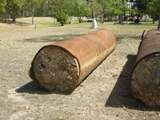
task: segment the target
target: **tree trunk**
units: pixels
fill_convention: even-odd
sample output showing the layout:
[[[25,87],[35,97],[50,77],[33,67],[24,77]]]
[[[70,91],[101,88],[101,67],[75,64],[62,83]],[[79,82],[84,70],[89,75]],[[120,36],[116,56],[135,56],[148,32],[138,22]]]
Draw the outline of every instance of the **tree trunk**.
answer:
[[[123,23],[123,17],[124,16],[120,15],[118,17],[118,23],[121,24]]]
[[[33,7],[32,12],[32,26],[34,23],[34,11],[35,11]]]
[[[64,22],[60,22],[61,26],[64,26]]]
[[[14,16],[12,16],[12,22],[15,23],[16,21],[16,17]]]
[[[123,13],[122,18],[122,24],[123,22],[124,21],[125,21],[126,10],[125,9],[125,0],[122,0],[122,11],[123,11],[122,15]]]
[[[152,22],[154,25],[155,23],[155,19],[153,17]]]
[[[81,22],[82,24],[82,18],[80,17],[78,19],[80,24]]]
[[[105,13],[105,9],[104,7],[102,12],[101,19],[101,23],[104,23],[105,21],[105,16],[106,18]]]
[[[95,18],[95,15],[93,7],[92,10],[92,19]]]
[[[160,17],[159,15],[158,24],[158,30],[160,30]]]
[[[97,29],[98,27],[98,26],[95,15],[94,9],[92,7],[92,27],[93,29]]]
[[[105,21],[105,16],[106,15],[102,14],[101,19],[101,23],[104,23]]]

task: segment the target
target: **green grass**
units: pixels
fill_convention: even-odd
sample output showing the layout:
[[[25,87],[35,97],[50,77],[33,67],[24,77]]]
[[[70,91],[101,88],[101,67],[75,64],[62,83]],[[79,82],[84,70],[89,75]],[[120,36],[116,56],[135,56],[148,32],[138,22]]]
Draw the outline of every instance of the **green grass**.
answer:
[[[37,26],[42,28],[49,27],[58,27],[60,25],[58,23],[52,22],[44,22],[46,23],[40,22],[42,23],[38,23]]]
[[[97,24],[102,28],[104,28],[115,31],[115,32],[119,31],[118,32],[122,31],[125,32],[130,32],[128,33],[133,32],[143,32],[143,30],[154,29],[158,28],[157,27],[157,24],[152,24],[152,22],[143,22],[140,24],[125,24],[119,25],[121,24],[116,24],[113,22],[107,22],[103,24],[99,23]],[[83,23],[79,24],[75,24],[65,25],[66,26],[76,28],[91,28],[92,24],[93,23]]]
[[[54,35],[45,37],[45,39],[50,40],[61,40],[68,39],[79,36],[83,35],[85,34],[65,34],[61,35]]]
[[[123,41],[132,39],[136,40],[140,40],[142,34],[144,30],[155,29],[157,26],[150,23],[147,23],[143,24],[143,23],[138,25],[128,24],[118,25],[120,24],[115,24],[112,22],[106,22],[108,23],[100,24],[98,25],[102,28],[103,28],[107,29],[111,31],[117,36],[118,42],[119,43],[123,43]],[[69,39],[69,38],[81,35],[82,34],[71,34],[65,35],[66,34],[58,36],[55,35],[51,36],[47,36],[46,39],[51,41],[54,40],[58,40]],[[83,23],[79,24],[73,24],[65,25],[66,28],[63,29],[65,29],[69,27],[70,28],[85,28],[89,29],[91,27],[91,23]]]
[[[136,40],[140,40],[142,34],[144,30],[155,29],[157,28],[156,24],[154,25],[150,22],[142,22],[142,23],[137,25],[135,24],[125,24],[119,25],[121,24],[116,24],[113,22],[107,22],[103,24],[98,23],[101,28],[103,28],[107,29],[111,31],[116,35],[118,39],[118,43],[123,43],[123,41],[132,39]],[[66,27],[73,28],[84,28],[89,29],[92,25],[92,23],[82,23],[80,24],[69,24],[64,26]],[[53,40],[55,40],[68,39],[68,38],[76,36],[77,35],[63,35],[61,36],[48,36],[48,39]],[[63,28],[65,29],[67,28]]]
[[[121,25],[114,22],[106,22],[103,24],[102,24],[98,22],[98,24],[100,28],[104,28],[109,30],[113,32],[117,37],[119,42],[123,42],[123,40],[130,39],[140,40],[140,36],[141,36],[144,30],[155,29],[157,28],[157,21],[154,25],[152,22],[142,22],[139,24],[132,24],[125,22],[125,23]],[[56,28],[61,27],[59,23],[54,19],[50,18],[36,18],[36,25],[37,29],[46,29],[50,27]],[[54,41],[58,40],[69,39],[69,38],[81,35],[82,34],[74,33],[72,34],[67,34],[69,35],[63,34],[65,35],[59,35],[47,36],[43,38],[44,40],[49,41]],[[70,24],[66,24],[63,28],[64,29],[76,28],[85,29],[91,29],[92,23],[82,22],[84,23],[77,24],[79,23]],[[41,41],[42,40],[36,39],[35,38],[35,42]],[[29,21],[32,19],[30,18],[29,17],[26,21],[28,20]],[[20,20],[21,22],[21,19]]]
[[[56,41],[60,41],[65,39],[65,40],[75,37],[80,36],[85,34],[63,34],[61,35],[54,35],[46,36],[35,38],[25,39],[24,42],[49,42]]]

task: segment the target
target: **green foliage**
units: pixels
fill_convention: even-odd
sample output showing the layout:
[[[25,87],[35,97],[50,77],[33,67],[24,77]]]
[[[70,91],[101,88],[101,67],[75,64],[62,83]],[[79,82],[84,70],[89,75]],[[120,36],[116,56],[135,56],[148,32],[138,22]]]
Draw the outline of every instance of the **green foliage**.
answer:
[[[141,11],[143,14],[146,10],[147,4],[148,3],[147,0],[136,0],[136,4],[138,4],[136,6],[140,13]]]
[[[61,10],[57,11],[57,12],[55,16],[58,22],[60,22],[61,26],[65,26],[63,25],[66,24],[68,19],[68,14],[62,10]]]
[[[82,23],[82,17],[89,17],[94,16],[98,18],[102,18],[102,22],[104,22],[105,18],[111,18],[115,16],[119,18],[118,21],[122,23],[124,19],[129,13],[131,17],[138,16],[143,16],[144,14],[148,14],[153,18],[156,20],[160,19],[160,0],[136,0],[136,4],[137,3],[133,9],[129,9],[127,5],[128,0],[0,0],[0,17],[3,18],[3,17],[7,19],[11,17],[13,21],[15,21],[17,17],[25,17],[32,16],[33,19],[35,15],[36,16],[52,16],[56,18],[59,23],[60,21],[61,25],[62,25],[66,24],[69,17],[70,16],[74,16],[78,18],[80,23],[81,21]]]
[[[93,15],[97,16],[101,14],[101,6],[98,2],[98,0],[88,0],[88,6],[90,10],[89,9],[89,14],[90,16]]]
[[[13,22],[15,22],[17,16],[18,16],[20,8],[22,4],[21,5],[21,0],[6,0],[5,11],[6,9],[7,14],[11,17]]]
[[[59,21],[61,25],[62,26],[67,23],[68,17],[67,6],[65,4],[65,0],[56,0],[52,1],[52,5],[51,3],[52,6],[51,7],[53,12],[53,16],[57,19],[58,23]]]
[[[150,2],[148,4],[147,8],[147,12],[151,15],[160,16],[160,0],[150,0]]]
[[[39,10],[40,12],[44,3],[44,0],[23,0],[22,9],[23,14],[27,16],[32,16],[33,14],[36,15],[39,13]]]
[[[81,2],[77,0],[75,0],[75,1],[73,9],[73,15],[78,17],[87,16],[89,11],[89,10],[86,5],[86,3],[81,1]]]
[[[147,7],[147,11],[150,16],[154,19],[158,19],[159,23],[158,21],[158,29],[160,29],[160,0],[150,0]]]
[[[101,6],[101,13],[104,14],[109,15],[113,14],[113,11],[114,9],[112,5],[112,0],[98,0],[98,2]]]
[[[0,14],[4,13],[5,11],[5,7],[6,1],[4,0],[0,0]]]
[[[71,16],[77,16],[79,19],[79,23],[83,22],[82,21],[81,17],[87,16],[91,15],[88,13],[90,13],[90,9],[88,7],[86,3],[86,1],[82,0],[74,0],[74,2],[72,2],[72,8],[70,10],[72,11],[71,14],[72,12]]]
[[[114,15],[118,15],[122,14],[122,8],[121,1],[119,0],[115,0],[115,2],[114,0],[112,4],[113,6]]]

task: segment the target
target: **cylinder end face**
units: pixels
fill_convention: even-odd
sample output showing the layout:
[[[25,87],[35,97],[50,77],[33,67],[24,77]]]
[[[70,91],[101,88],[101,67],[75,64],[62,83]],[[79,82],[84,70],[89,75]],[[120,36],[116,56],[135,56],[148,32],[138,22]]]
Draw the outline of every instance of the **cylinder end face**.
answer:
[[[63,92],[72,91],[79,83],[78,84],[79,74],[79,68],[78,64],[77,59],[73,57],[70,53],[63,49],[59,47],[55,46],[47,46],[40,50],[39,52],[36,56],[32,64],[32,74],[34,77],[36,81],[38,81],[39,84],[45,88],[50,91],[58,91]]]
[[[134,70],[132,77],[132,84],[131,82],[132,87],[133,95],[137,98],[141,99],[146,105],[153,106],[160,106],[160,53],[157,53],[150,55],[141,60],[137,65]]]

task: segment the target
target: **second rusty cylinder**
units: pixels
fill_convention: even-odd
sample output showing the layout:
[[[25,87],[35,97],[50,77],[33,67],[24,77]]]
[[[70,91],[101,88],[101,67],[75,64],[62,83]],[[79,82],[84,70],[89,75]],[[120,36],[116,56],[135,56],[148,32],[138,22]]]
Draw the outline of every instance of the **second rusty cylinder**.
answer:
[[[34,58],[32,64],[30,71],[30,75],[32,79],[36,81],[42,86],[48,90],[51,91],[57,90],[61,92],[69,92],[74,90],[97,66],[113,51],[116,45],[116,39],[114,35],[110,32],[105,30],[98,30],[98,31],[90,33],[90,34],[78,37],[68,40],[56,42],[52,44],[45,46],[39,50],[39,51]]]
[[[151,30],[149,31],[144,33],[141,44],[140,44],[137,56],[136,64],[135,65],[132,76],[132,81],[131,83],[133,95],[137,98],[144,102],[146,105],[151,106],[160,106],[160,31],[156,30]]]

